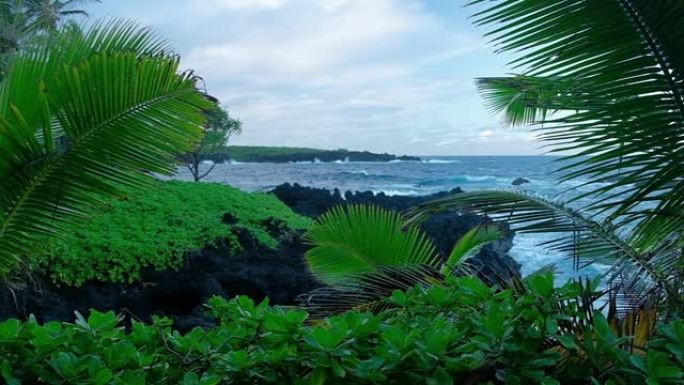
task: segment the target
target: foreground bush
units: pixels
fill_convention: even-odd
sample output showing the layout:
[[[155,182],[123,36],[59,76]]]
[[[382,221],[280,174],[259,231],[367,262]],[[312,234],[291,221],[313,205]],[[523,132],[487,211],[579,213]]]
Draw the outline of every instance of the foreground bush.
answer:
[[[208,307],[217,320],[217,326],[206,330],[198,328],[184,335],[172,330],[170,320],[158,319],[151,325],[134,323],[129,333],[120,327],[115,314],[93,312],[87,320],[79,317],[75,324],[49,323],[42,326],[33,321],[22,323],[13,319],[0,324],[0,372],[7,383],[92,384],[348,384],[636,384],[681,384],[684,365],[684,322],[680,320],[660,327],[658,337],[651,341],[645,356],[631,355],[619,347],[626,340],[615,337],[604,317],[596,313],[586,329],[574,335],[562,332],[572,319],[581,321],[587,314],[574,310],[579,287],[571,285],[555,290],[551,277],[537,277],[529,280],[527,294],[515,295],[511,291],[497,292],[473,278],[451,279],[446,287],[414,288],[406,293],[395,292],[391,300],[396,307],[377,314],[351,312],[307,325],[307,312],[271,307],[265,302],[256,305],[247,297],[228,300],[213,298]],[[568,301],[567,311],[559,315],[556,305],[561,298]]]
[[[146,267],[161,270],[179,267],[188,251],[201,249],[218,241],[226,242],[231,250],[239,251],[241,247],[238,237],[240,231],[249,231],[260,243],[273,248],[278,242],[271,233],[279,227],[301,229],[309,226],[310,220],[294,213],[275,197],[261,193],[246,193],[226,185],[205,183],[201,184],[170,181],[158,183],[153,189],[131,192],[119,199],[111,199],[104,203],[100,211],[86,222],[73,225],[67,235],[52,239],[35,259],[56,283],[79,285],[89,280],[120,282],[131,282],[140,278],[141,270]]]

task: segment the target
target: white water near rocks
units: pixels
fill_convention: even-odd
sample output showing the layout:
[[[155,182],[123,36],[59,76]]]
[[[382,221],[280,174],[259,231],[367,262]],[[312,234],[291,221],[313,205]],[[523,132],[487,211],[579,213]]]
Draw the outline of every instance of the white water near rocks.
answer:
[[[240,163],[232,162],[218,165],[206,180],[229,184],[248,191],[267,191],[283,183],[298,183],[305,186],[332,189],[337,188],[343,193],[347,191],[370,191],[392,195],[426,195],[459,187],[466,191],[481,189],[502,188],[517,188],[511,185],[512,181],[520,176],[531,182],[518,187],[547,198],[565,200],[597,187],[593,185],[584,185],[585,180],[576,180],[559,184],[554,170],[559,167],[555,157],[533,156],[466,156],[461,157],[422,157],[422,162],[351,162],[347,160],[329,163],[317,162],[285,163]],[[557,270],[559,283],[579,273],[573,272],[573,265],[566,255],[540,248],[539,244],[554,237],[553,235],[517,234],[511,254],[522,266],[523,275],[553,263]],[[606,268],[600,265],[584,268],[578,275],[594,276]],[[181,167],[177,179],[190,179],[189,173]]]

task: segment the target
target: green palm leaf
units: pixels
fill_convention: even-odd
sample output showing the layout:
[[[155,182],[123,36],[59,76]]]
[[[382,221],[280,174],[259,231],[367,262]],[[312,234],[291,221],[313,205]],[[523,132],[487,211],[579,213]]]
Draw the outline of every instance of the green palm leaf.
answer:
[[[326,286],[298,296],[298,304],[307,310],[313,319],[320,319],[330,315],[350,310],[378,312],[389,307],[387,300],[395,290],[404,291],[418,285],[442,285],[445,277],[434,266],[415,264],[413,265],[391,266],[379,266],[371,271],[355,275],[350,279],[337,281],[333,286]]]
[[[681,265],[682,256],[673,241],[661,244],[657,251],[640,252],[633,247],[608,223],[600,223],[586,217],[582,211],[573,209],[561,203],[551,201],[519,191],[481,191],[457,194],[430,202],[417,207],[409,214],[408,225],[414,225],[433,213],[457,208],[487,215],[493,218],[507,221],[515,231],[522,233],[558,233],[558,238],[543,244],[552,249],[568,253],[575,259],[579,268],[581,262],[588,263],[598,262],[609,265],[610,269],[606,274],[609,284],[619,284],[622,290],[641,297],[644,301],[653,294],[680,297],[682,288],[676,277]]]
[[[54,232],[64,230],[68,223],[84,215],[102,194],[117,194],[119,184],[142,186],[148,182],[147,172],[173,173],[175,155],[188,150],[191,143],[199,139],[203,122],[202,110],[211,106],[195,87],[195,77],[190,73],[178,74],[178,58],[167,51],[168,46],[152,33],[127,22],[98,23],[85,33],[74,27],[68,27],[51,39],[50,44],[30,47],[17,56],[7,77],[0,85],[0,274],[7,274],[32,248],[33,244]]]
[[[564,178],[588,177],[591,182],[607,182],[606,186],[596,188],[589,194],[596,197],[590,208],[609,213],[617,226],[637,222],[634,245],[642,250],[653,249],[674,233],[681,233],[684,223],[684,119],[684,40],[678,32],[684,28],[684,2],[677,0],[566,0],[549,1],[521,0],[494,1],[471,0],[469,3],[480,10],[474,17],[476,23],[490,28],[487,35],[500,52],[510,52],[518,57],[511,63],[521,75],[506,79],[498,78],[480,80],[480,87],[490,109],[503,112],[509,124],[540,123],[539,138],[552,144],[551,152],[574,153],[564,157]]]
[[[336,207],[321,216],[317,222],[306,234],[307,241],[315,245],[305,256],[311,272],[324,283],[335,284],[375,270],[379,267],[423,264],[436,267],[440,262],[435,247],[423,232],[417,228],[403,229],[405,219],[399,213],[373,206],[354,205]]]
[[[502,234],[500,229],[495,226],[479,226],[471,229],[459,239],[453,248],[450,254],[447,258],[442,268],[442,274],[457,267],[468,259],[476,255],[484,246],[501,238]]]
[[[456,244],[446,260],[437,253],[433,244],[417,227],[403,229],[406,219],[396,212],[373,206],[350,205],[336,207],[321,217],[318,222],[307,234],[307,240],[315,245],[305,256],[310,269],[317,278],[330,286],[300,296],[299,303],[317,317],[351,309],[376,311],[387,306],[386,298],[396,290],[404,290],[417,285],[441,284],[445,275],[472,276],[477,274],[477,270],[467,263],[467,259],[475,255],[485,245],[500,238],[501,232],[497,226],[475,227],[466,233]]]

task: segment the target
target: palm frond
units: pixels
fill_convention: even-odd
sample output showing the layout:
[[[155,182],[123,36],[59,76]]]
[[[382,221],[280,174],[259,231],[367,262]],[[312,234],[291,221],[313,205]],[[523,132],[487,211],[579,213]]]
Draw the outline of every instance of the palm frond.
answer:
[[[581,210],[575,210],[561,203],[554,202],[519,191],[499,191],[493,190],[457,194],[420,205],[410,212],[408,224],[414,225],[432,213],[458,208],[490,216],[495,219],[507,221],[513,230],[522,233],[554,233],[559,235],[556,239],[542,244],[547,247],[570,254],[579,268],[580,263],[601,263],[611,266],[606,273],[609,284],[620,283],[622,289],[650,295],[670,290],[672,296],[681,289],[672,289],[671,282],[677,276],[676,271],[681,260],[681,252],[670,244],[664,245],[656,252],[640,253],[619,235],[614,227],[607,223],[599,223],[585,216]]]
[[[444,282],[444,275],[433,266],[414,264],[416,265],[392,266],[379,266],[375,270],[360,274],[351,279],[337,282],[334,286],[323,287],[301,295],[297,299],[298,305],[306,309],[312,319],[321,319],[330,315],[352,310],[378,312],[389,307],[388,299],[395,290],[405,291],[415,286],[422,285],[428,286],[439,285]]]
[[[174,171],[174,156],[189,149],[190,144],[199,138],[203,121],[201,111],[210,105],[196,89],[194,74],[178,72],[178,58],[165,50],[167,46],[152,33],[127,22],[98,23],[85,33],[69,26],[45,45],[30,47],[17,56],[7,77],[0,85],[0,273],[5,274],[12,269],[23,255],[30,252],[34,243],[57,231],[63,231],[70,222],[84,215],[102,194],[117,194],[119,184],[142,186],[148,182],[148,172],[169,173]]]
[[[539,138],[552,144],[552,152],[574,153],[564,157],[564,178],[588,177],[590,182],[607,182],[605,186],[595,188],[591,195],[599,197],[609,194],[620,194],[620,199],[598,199],[589,207],[610,213],[617,224],[638,223],[635,235],[641,249],[653,248],[663,240],[684,227],[684,122],[684,40],[675,32],[684,28],[684,3],[678,0],[561,0],[550,2],[527,0],[490,1],[473,0],[468,3],[480,9],[473,17],[476,24],[490,27],[487,35],[499,51],[513,53],[517,58],[511,63],[521,75],[510,79],[490,79],[479,82],[490,108],[505,112],[509,123],[541,123]]]
[[[306,234],[306,240],[315,246],[304,255],[311,271],[321,281],[328,284],[336,284],[375,270],[379,267],[421,264],[436,267],[440,262],[437,252],[433,244],[419,228],[402,229],[405,219],[399,213],[374,206],[352,205],[335,207],[320,217],[317,222]]]
[[[542,122],[557,112],[591,109],[596,109],[607,102],[599,100],[600,96],[593,95],[577,87],[574,80],[570,79],[524,76],[514,76],[512,77],[498,77],[477,79],[477,86],[480,93],[483,97],[486,109],[493,113],[502,115],[505,124],[515,126],[532,124]]]

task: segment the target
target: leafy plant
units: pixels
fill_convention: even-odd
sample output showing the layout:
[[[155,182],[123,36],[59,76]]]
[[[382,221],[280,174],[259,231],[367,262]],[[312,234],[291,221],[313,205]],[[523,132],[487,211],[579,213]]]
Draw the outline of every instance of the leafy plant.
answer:
[[[682,40],[672,38],[671,29],[684,25],[684,3],[677,1],[652,2],[636,0],[585,1],[567,0],[546,3],[530,0],[493,1],[471,0],[468,4],[479,8],[474,18],[476,24],[494,27],[487,34],[502,52],[515,52],[519,57],[511,63],[522,73],[509,78],[485,78],[478,82],[490,110],[504,113],[506,122],[513,125],[530,123],[538,126],[541,140],[550,142],[553,152],[572,153],[561,158],[565,180],[586,176],[586,185],[601,182],[601,186],[571,200],[571,204],[590,196],[593,203],[578,209],[520,192],[488,191],[464,194],[429,203],[414,213],[417,217],[434,211],[465,207],[504,218],[524,232],[560,233],[559,238],[544,245],[571,253],[580,268],[580,262],[601,262],[610,264],[608,284],[616,284],[628,308],[635,310],[662,300],[668,317],[678,316],[683,310],[682,297],[684,290],[681,266],[684,256],[684,169],[682,165],[684,118]]]
[[[418,287],[394,293],[391,298],[394,308],[376,314],[353,311],[308,326],[306,311],[269,307],[267,301],[257,304],[243,296],[229,301],[216,297],[209,302],[209,310],[218,322],[214,328],[197,328],[185,334],[174,331],[169,320],[159,318],[151,325],[134,322],[129,332],[118,324],[120,319],[112,313],[91,312],[88,318],[78,316],[74,324],[48,323],[40,326],[34,319],[24,323],[11,319],[0,324],[0,377],[8,383],[91,384],[219,384],[404,384],[408,383],[433,384],[605,384],[628,385],[681,383],[683,369],[684,323],[680,320],[661,326],[643,355],[631,354],[620,347],[622,341],[600,312],[577,311],[576,300],[586,290],[574,283],[555,289],[551,275],[542,275],[523,283],[525,289],[519,293],[496,290],[471,277],[451,278],[441,287]],[[566,331],[568,319],[582,319],[588,338],[581,338]],[[560,311],[558,302],[569,305]]]
[[[179,268],[189,252],[222,242],[233,253],[243,249],[237,235],[242,231],[247,231],[265,246],[274,248],[278,245],[277,234],[271,234],[275,226],[283,226],[276,231],[308,228],[311,221],[294,213],[276,198],[270,195],[261,193],[246,193],[229,186],[211,183],[196,184],[176,181],[159,182],[141,192],[135,189],[124,190],[121,197],[106,199],[89,219],[69,226],[68,232],[51,238],[32,259],[57,283],[78,286],[87,281],[114,282],[131,282],[139,280],[143,269],[150,268],[158,271]]]
[[[188,150],[192,142],[199,139],[204,118],[200,112],[211,105],[195,87],[196,77],[190,72],[178,73],[178,57],[172,54],[167,44],[150,31],[127,22],[97,23],[84,32],[74,26],[65,27],[43,44],[32,46],[18,53],[8,75],[0,84],[0,224],[0,275],[5,275],[17,267],[23,256],[32,252],[37,244],[45,241],[54,234],[66,231],[73,222],[88,213],[103,197],[119,194],[121,185],[148,186],[152,180],[148,173],[168,174],[174,171],[175,155]]]

